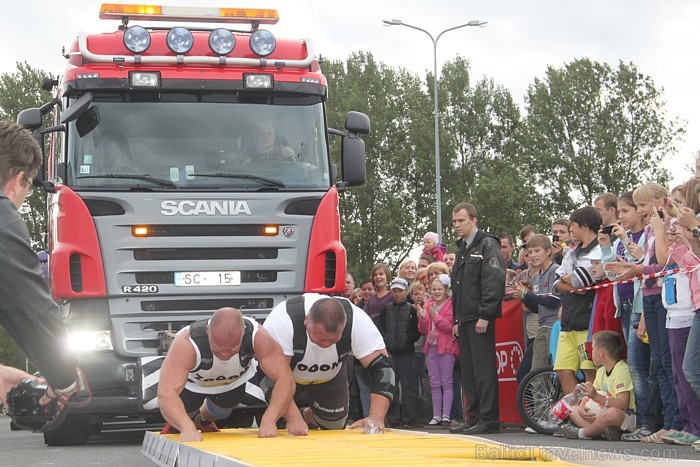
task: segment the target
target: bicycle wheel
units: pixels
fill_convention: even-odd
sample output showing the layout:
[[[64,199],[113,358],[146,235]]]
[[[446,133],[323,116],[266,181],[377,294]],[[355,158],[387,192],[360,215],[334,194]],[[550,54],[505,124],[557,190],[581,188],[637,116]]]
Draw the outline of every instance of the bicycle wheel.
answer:
[[[552,366],[549,366],[536,369],[527,374],[518,387],[517,396],[517,408],[522,418],[528,426],[541,434],[552,435],[557,428],[556,426],[551,426],[549,422],[548,415],[552,407],[563,397],[560,382]]]

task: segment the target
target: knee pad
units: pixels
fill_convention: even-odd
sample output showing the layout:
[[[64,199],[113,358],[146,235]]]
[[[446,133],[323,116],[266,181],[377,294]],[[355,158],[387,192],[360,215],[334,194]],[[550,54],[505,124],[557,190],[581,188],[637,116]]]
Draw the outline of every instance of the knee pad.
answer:
[[[347,417],[347,414],[341,418],[336,420],[330,420],[323,418],[319,416],[313,411],[313,417],[314,421],[319,428],[326,430],[341,430],[345,429]]]
[[[205,401],[205,407],[207,411],[217,419],[226,419],[232,412],[233,408],[229,409],[224,409],[219,407],[214,404],[207,398]]]
[[[380,355],[371,362],[367,368],[370,375],[371,383],[371,392],[377,394],[381,395],[392,401],[397,393],[396,376],[389,358],[384,355]]]

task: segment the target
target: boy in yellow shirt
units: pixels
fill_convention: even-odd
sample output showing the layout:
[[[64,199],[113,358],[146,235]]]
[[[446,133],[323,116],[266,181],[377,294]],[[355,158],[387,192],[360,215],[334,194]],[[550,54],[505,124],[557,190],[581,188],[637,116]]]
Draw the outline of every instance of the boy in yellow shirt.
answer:
[[[589,397],[602,406],[602,410],[597,414],[589,409],[585,399],[571,411],[570,418],[575,425],[562,429],[562,434],[566,437],[572,439],[591,439],[602,435],[603,439],[619,441],[623,432],[633,429],[636,424],[636,417],[632,414],[635,407],[634,394],[631,375],[627,363],[621,359],[623,348],[622,338],[618,333],[611,331],[601,331],[592,336],[592,358],[594,363],[599,366],[593,383],[587,382],[582,383],[583,389],[582,394]]]

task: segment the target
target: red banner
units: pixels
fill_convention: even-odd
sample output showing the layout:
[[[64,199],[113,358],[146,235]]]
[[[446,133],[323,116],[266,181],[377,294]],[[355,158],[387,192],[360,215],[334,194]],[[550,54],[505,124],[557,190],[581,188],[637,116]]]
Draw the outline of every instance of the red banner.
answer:
[[[508,300],[502,302],[502,318],[496,320],[496,345],[499,385],[499,402],[500,422],[505,423],[523,423],[517,408],[516,398],[518,385],[516,378],[516,373],[525,352],[523,321],[521,307],[522,303],[518,300]]]

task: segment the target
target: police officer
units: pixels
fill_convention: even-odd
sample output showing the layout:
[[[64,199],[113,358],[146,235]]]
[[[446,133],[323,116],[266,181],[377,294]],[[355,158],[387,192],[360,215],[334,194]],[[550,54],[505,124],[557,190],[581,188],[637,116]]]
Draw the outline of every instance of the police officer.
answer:
[[[477,228],[477,210],[471,203],[460,203],[453,209],[453,226],[458,237],[457,243],[459,250],[452,272],[454,323],[453,335],[459,339],[460,361],[462,381],[468,402],[466,409],[470,417],[464,425],[450,429],[452,433],[475,434],[490,433],[499,429],[499,408],[495,329],[495,319],[501,317],[501,302],[505,289],[505,261],[500,249],[500,239]]]
[[[276,422],[288,408],[294,393],[295,384],[290,370],[277,344],[271,339],[269,334],[251,318],[244,318],[237,308],[221,308],[215,312],[211,319],[198,321],[178,332],[161,367],[158,388],[158,403],[162,414],[168,423],[161,433],[171,433],[180,432],[180,442],[202,441],[202,437],[198,430],[205,432],[219,431],[213,421],[227,418],[245,396],[247,382],[254,378],[259,363],[260,367],[269,378],[276,382],[269,405],[260,422],[258,437],[274,437],[277,433]],[[306,425],[288,425],[287,429],[291,435],[306,435]],[[260,398],[265,400],[261,389]]]
[[[382,338],[377,328],[365,312],[344,298],[308,293],[281,303],[273,309],[263,326],[280,346],[292,369],[297,385],[294,401],[285,415],[287,423],[304,423],[324,429],[344,429],[349,407],[348,383],[345,362],[350,353],[367,369],[371,377],[371,390],[369,416],[352,424],[351,428],[361,427],[365,433],[381,433],[384,429],[384,419],[396,391],[395,375]],[[304,407],[300,412],[299,406]]]

